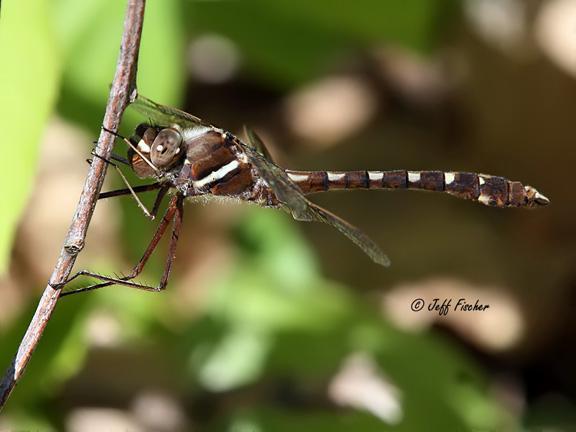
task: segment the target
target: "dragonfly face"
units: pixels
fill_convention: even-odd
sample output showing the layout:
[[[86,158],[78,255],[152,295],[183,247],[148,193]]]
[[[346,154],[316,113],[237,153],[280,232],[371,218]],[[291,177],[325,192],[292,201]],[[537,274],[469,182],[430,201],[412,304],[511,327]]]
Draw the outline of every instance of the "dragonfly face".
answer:
[[[128,150],[128,158],[135,173],[141,178],[152,177],[159,174],[151,165],[162,171],[167,171],[179,164],[183,159],[185,153],[183,139],[181,133],[176,128],[166,127],[151,126],[147,124],[140,124],[136,129],[135,135],[131,139],[138,152],[131,148]]]

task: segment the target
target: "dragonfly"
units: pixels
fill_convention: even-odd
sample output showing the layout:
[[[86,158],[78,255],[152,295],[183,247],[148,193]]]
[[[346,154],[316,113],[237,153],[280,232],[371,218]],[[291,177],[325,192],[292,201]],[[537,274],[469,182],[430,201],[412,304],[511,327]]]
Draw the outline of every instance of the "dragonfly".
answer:
[[[99,199],[131,194],[149,218],[154,219],[167,192],[172,191],[168,206],[143,256],[128,275],[119,277],[102,275],[88,270],[81,270],[71,277],[65,284],[80,276],[95,278],[99,283],[87,287],[64,291],[62,296],[96,289],[116,284],[148,291],[163,291],[166,287],[175,257],[176,247],[181,230],[186,199],[205,196],[233,198],[265,207],[286,210],[297,221],[322,222],[335,228],[347,237],[377,264],[387,267],[391,262],[378,245],[358,228],[336,215],[310,201],[307,196],[311,194],[339,190],[370,189],[378,190],[405,189],[442,192],[493,207],[513,207],[530,208],[546,206],[551,201],[533,187],[503,177],[467,172],[393,170],[387,171],[362,170],[352,171],[301,171],[284,169],[274,162],[262,141],[255,132],[245,129],[245,141],[225,130],[214,126],[184,111],[156,103],[139,94],[131,106],[151,121],[137,126],[133,136],[128,139],[110,131],[124,140],[128,146],[127,158],[115,157],[117,161],[126,163],[139,178],[153,179],[153,183],[132,187],[118,169],[128,188],[101,193]],[[142,272],[148,260],[168,230],[172,226],[165,266],[159,284],[155,286],[134,281]],[[139,193],[158,190],[151,212],[147,210],[138,197]]]

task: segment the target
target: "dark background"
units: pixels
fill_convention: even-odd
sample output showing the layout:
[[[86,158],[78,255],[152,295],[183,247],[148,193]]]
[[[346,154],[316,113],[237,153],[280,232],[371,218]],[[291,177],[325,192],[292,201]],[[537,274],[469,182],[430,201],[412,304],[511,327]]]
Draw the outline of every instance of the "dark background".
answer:
[[[233,203],[188,204],[173,274],[166,293],[152,294],[116,287],[62,299],[26,373],[0,417],[1,430],[145,430],[309,431],[328,430],[454,431],[575,430],[574,266],[573,133],[576,108],[575,5],[570,1],[473,0],[343,1],[148,1],[139,73],[139,92],[161,103],[175,105],[237,134],[245,124],[261,133],[278,163],[291,169],[429,169],[474,171],[504,176],[535,186],[553,201],[549,207],[536,210],[496,209],[434,193],[357,191],[318,195],[314,201],[356,224],[380,244],[393,261],[390,269],[379,268],[333,228],[296,222],[284,213]],[[57,257],[83,183],[92,140],[98,135],[119,44],[125,3],[114,0],[35,2],[3,2],[0,42],[4,75],[0,75],[2,151],[8,161],[0,176],[4,198],[0,218],[5,272],[0,281],[0,359],[8,366]],[[141,255],[155,228],[128,197],[99,203],[78,267],[106,273],[127,272]],[[409,305],[417,298],[475,302],[491,306],[483,312],[412,312]],[[164,249],[148,267],[143,280],[156,284],[162,269]],[[121,131],[128,136],[140,117],[128,111]],[[116,174],[109,170],[107,189],[122,186]]]

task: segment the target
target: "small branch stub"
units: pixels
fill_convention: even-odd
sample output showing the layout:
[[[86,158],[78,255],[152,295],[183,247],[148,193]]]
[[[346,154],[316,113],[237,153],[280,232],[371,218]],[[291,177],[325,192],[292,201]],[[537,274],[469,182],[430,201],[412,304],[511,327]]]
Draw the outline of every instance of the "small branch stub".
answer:
[[[83,248],[84,246],[84,239],[82,238],[77,238],[70,241],[70,240],[65,244],[64,248],[67,253],[73,256],[78,255]]]

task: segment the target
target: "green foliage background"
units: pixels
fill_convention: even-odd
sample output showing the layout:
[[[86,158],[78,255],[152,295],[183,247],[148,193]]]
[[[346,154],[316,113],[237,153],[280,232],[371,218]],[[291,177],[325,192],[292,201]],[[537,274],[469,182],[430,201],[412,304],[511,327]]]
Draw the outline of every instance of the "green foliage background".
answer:
[[[219,396],[260,386],[252,402],[224,402],[201,422],[202,430],[260,431],[383,431],[487,431],[516,430],[520,421],[495,401],[482,367],[456,344],[437,333],[407,334],[391,326],[372,303],[353,289],[326,276],[308,242],[286,215],[250,208],[227,234],[232,240],[234,263],[212,279],[209,299],[187,317],[173,312],[170,295],[154,296],[122,289],[104,290],[60,303],[42,342],[4,414],[21,430],[63,430],[71,403],[61,403],[71,380],[91,373],[85,369],[91,354],[82,336],[90,313],[104,309],[120,320],[123,348],[129,352],[158,353],[161,363],[143,370],[160,374],[169,384],[164,386],[184,401],[199,395],[219,401]],[[232,39],[243,56],[242,78],[272,92],[283,93],[327,74],[332,63],[356,51],[384,43],[429,55],[457,11],[458,3],[444,0],[407,0],[400,2],[376,0],[313,2],[286,0],[201,1],[179,0],[148,0],[138,75],[140,92],[167,105],[182,105],[188,88],[193,96],[195,84],[186,77],[184,63],[186,42],[197,34],[219,33]],[[98,133],[118,53],[125,3],[117,0],[3,0],[0,19],[0,107],[1,155],[11,162],[0,170],[0,195],[4,203],[0,208],[0,272],[8,272],[13,239],[33,181],[40,138],[50,115],[58,115],[89,130],[95,137]],[[283,381],[307,394],[319,393],[348,354],[357,352],[367,353],[399,389],[404,419],[391,425],[364,411],[325,409],[320,402],[301,409],[299,403],[290,404],[269,389]],[[148,240],[151,228],[131,202],[122,202],[122,244],[130,263],[138,257]],[[0,365],[7,365],[33,311],[36,299],[32,296],[29,309],[0,333]],[[111,376],[141,372],[139,365],[117,364],[108,370]],[[162,261],[155,261],[145,278],[157,279]],[[128,112],[124,128],[128,132],[138,118]],[[118,263],[108,262],[102,272],[118,270]]]

